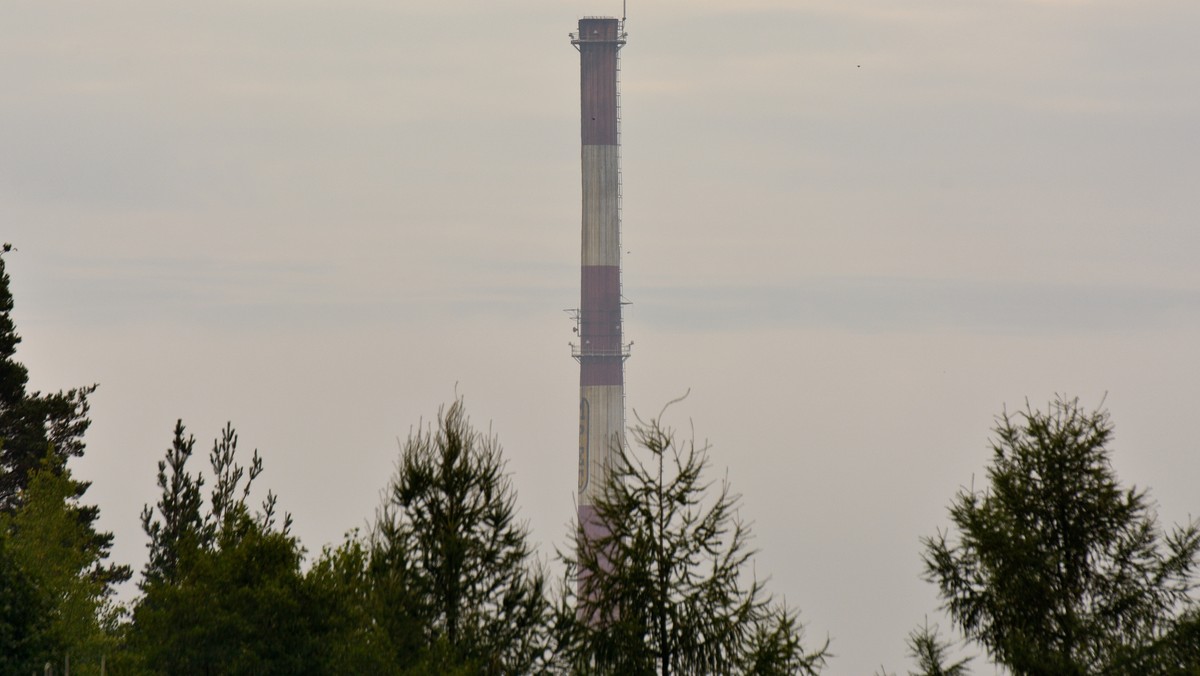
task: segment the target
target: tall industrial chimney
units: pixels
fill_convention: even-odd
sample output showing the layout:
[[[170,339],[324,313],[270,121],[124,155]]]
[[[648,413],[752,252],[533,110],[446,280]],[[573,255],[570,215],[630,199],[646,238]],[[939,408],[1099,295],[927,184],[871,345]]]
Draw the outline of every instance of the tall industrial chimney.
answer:
[[[592,540],[601,536],[604,528],[594,507],[601,494],[616,445],[623,443],[625,426],[623,365],[629,349],[622,341],[621,267],[620,262],[621,177],[619,159],[619,51],[625,43],[624,21],[613,18],[581,18],[571,41],[579,51],[581,64],[582,218],[581,304],[575,316],[579,343],[571,345],[573,354],[580,364],[578,515],[583,537]]]

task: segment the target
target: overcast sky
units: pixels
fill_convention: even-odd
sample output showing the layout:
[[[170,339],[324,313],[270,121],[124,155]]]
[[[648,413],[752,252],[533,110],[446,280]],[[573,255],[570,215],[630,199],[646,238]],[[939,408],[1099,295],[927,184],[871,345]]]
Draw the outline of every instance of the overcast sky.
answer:
[[[1113,412],[1115,465],[1124,482],[1150,487],[1167,524],[1200,511],[1195,424],[1200,376],[1200,189],[1200,4],[1192,0],[632,0],[622,67],[626,336],[635,342],[626,371],[629,409],[646,415],[691,388],[666,421],[712,442],[713,478],[727,473],[756,532],[756,571],[807,620],[811,641],[832,637],[831,676],[906,669],[904,635],[927,616],[946,627],[933,587],[920,580],[919,539],[944,525],[951,495],[985,471],[992,416],[1064,393]],[[33,387],[49,391],[98,381],[86,456],[72,465],[116,538],[115,559],[141,568],[146,547],[137,512],[156,499],[155,470],[180,416],[206,449],[228,419],[266,462],[261,484],[276,491],[310,554],[370,520],[397,455],[397,439],[460,392],[478,426],[491,426],[504,445],[523,512],[545,557],[566,543],[576,479],[578,368],[570,356],[571,323],[562,309],[578,306],[580,206],[578,57],[567,39],[579,16],[621,14],[617,0],[434,2],[364,0],[180,3],[113,1],[102,3],[5,3],[0,19],[0,234],[20,249],[6,257]]]

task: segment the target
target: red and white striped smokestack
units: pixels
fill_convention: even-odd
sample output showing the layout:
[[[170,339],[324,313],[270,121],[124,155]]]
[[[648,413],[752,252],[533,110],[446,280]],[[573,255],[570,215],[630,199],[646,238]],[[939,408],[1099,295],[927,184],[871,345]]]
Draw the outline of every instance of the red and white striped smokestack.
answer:
[[[581,64],[582,218],[581,304],[577,315],[579,340],[573,351],[580,364],[580,390],[578,516],[585,538],[593,539],[603,534],[603,524],[597,519],[594,505],[601,494],[614,448],[624,440],[624,394],[623,363],[629,352],[622,341],[620,243],[619,97],[618,85],[619,49],[626,43],[622,22],[614,18],[586,18],[579,20],[578,33],[572,34],[572,44],[579,49]]]

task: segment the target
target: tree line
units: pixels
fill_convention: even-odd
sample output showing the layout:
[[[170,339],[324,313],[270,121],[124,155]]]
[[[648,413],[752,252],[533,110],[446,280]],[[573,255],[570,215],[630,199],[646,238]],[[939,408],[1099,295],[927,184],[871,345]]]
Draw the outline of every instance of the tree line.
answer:
[[[833,658],[829,639],[810,641],[795,609],[771,595],[754,572],[749,526],[738,518],[739,499],[727,481],[711,481],[707,446],[681,438],[658,417],[637,421],[619,448],[597,511],[604,528],[600,538],[575,537],[555,552],[553,569],[539,558],[523,522],[498,438],[473,426],[460,397],[408,437],[370,525],[309,557],[272,491],[256,502],[265,463],[256,450],[246,456],[229,424],[197,455],[196,437],[178,420],[157,471],[158,499],[140,514],[148,551],[132,602],[117,603],[114,589],[134,577],[131,568],[108,562],[114,536],[97,528],[98,508],[86,504],[87,483],[73,476],[68,461],[83,454],[93,385],[55,393],[29,392],[27,369],[16,358],[18,336],[4,257],[0,254],[0,676],[54,673],[95,674],[819,674]],[[1200,606],[1195,595],[1200,523],[1160,529],[1147,492],[1121,486],[1109,462],[1112,425],[1107,412],[1061,396],[1041,411],[1032,407],[997,417],[985,487],[962,490],[950,500],[948,527],[919,541],[927,581],[936,586],[955,635],[947,638],[927,622],[909,633],[912,675],[967,674],[977,659],[1014,674],[1200,674]],[[973,657],[959,657],[958,645],[977,649]]]

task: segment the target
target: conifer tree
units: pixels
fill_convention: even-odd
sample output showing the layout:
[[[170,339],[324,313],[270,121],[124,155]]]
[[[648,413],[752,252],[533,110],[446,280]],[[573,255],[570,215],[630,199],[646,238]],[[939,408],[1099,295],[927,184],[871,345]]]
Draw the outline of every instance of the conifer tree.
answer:
[[[937,585],[946,610],[965,637],[986,649],[992,659],[1019,676],[1028,674],[1193,673],[1200,669],[1199,648],[1189,648],[1185,636],[1195,637],[1196,569],[1200,555],[1200,523],[1192,522],[1165,533],[1159,529],[1146,491],[1121,486],[1111,464],[1109,447],[1113,428],[1106,410],[1085,411],[1076,399],[1057,398],[1043,411],[1029,407],[1015,415],[998,416],[986,489],[959,491],[949,509],[953,529],[923,540],[926,579]]]
[[[9,537],[6,529],[0,528],[0,657],[0,676],[22,676],[36,672],[44,657],[53,647],[50,637],[50,600],[37,585],[9,544]]]
[[[97,545],[90,529],[78,520],[75,508],[75,484],[68,469],[62,466],[63,459],[48,453],[41,466],[32,473],[19,508],[12,513],[0,515],[0,530],[9,533],[9,549],[14,560],[32,581],[41,596],[46,620],[42,660],[57,661],[65,655],[74,655],[78,663],[86,660],[96,664],[115,647],[115,641],[107,630],[115,623],[117,609],[110,604],[111,589],[103,576],[96,574],[106,554]]]
[[[909,651],[909,655],[916,663],[918,671],[909,671],[908,676],[967,676],[970,672],[968,667],[969,657],[952,663],[948,663],[951,644],[940,636],[937,625],[931,626],[927,623],[910,632],[906,641]],[[881,669],[876,676],[895,676]]]
[[[631,429],[637,452],[620,444],[596,510],[605,532],[601,537],[586,538],[580,530],[573,554],[560,554],[569,571],[558,619],[560,650],[573,670],[585,674],[817,674],[826,662],[828,643],[811,652],[803,646],[803,629],[794,612],[774,603],[760,580],[750,577],[747,568],[754,554],[748,543],[749,527],[737,518],[739,499],[722,480],[711,497],[704,473],[708,465],[707,448],[681,442],[656,417]]]
[[[29,476],[38,466],[50,447],[62,460],[82,455],[84,450],[83,435],[90,424],[88,398],[98,386],[92,385],[54,393],[27,392],[28,369],[15,358],[17,347],[21,341],[12,316],[14,305],[4,255],[0,253],[0,440],[4,441],[0,453],[0,511],[12,511],[19,503],[21,489],[29,482]],[[90,525],[96,517],[96,511],[82,508],[81,515]],[[80,482],[78,489],[80,496],[88,485]]]
[[[249,503],[252,485],[263,469],[256,450],[247,466],[240,465],[237,456],[238,434],[227,424],[208,456],[213,486],[206,502],[203,495],[204,477],[188,468],[195,444],[181,422],[176,422],[172,444],[158,467],[159,502],[142,510],[143,527],[149,538],[150,557],[141,580],[143,593],[134,610],[127,659],[152,673],[291,674],[326,673],[317,657],[321,650],[322,620],[326,611],[313,602],[300,567],[303,549],[290,532],[290,516],[276,517],[275,497],[271,492],[257,511]]]
[[[84,454],[83,436],[90,424],[88,398],[97,388],[93,385],[55,393],[27,392],[28,370],[15,358],[20,339],[12,315],[14,304],[4,255],[12,248],[6,245],[0,256],[0,513],[13,513],[20,508],[33,475],[49,454],[53,456],[52,471],[65,473],[68,459]],[[95,530],[99,509],[80,501],[91,483],[70,478],[70,512],[87,535],[87,551],[98,553],[88,574],[103,582],[107,588],[131,578],[130,567],[106,563],[113,541],[112,533]]]
[[[143,529],[148,537],[149,556],[143,572],[142,588],[159,583],[173,584],[179,582],[181,559],[204,546],[203,497],[201,491],[204,484],[204,476],[190,474],[187,464],[194,452],[195,437],[187,434],[181,419],[175,425],[172,444],[166,453],[166,457],[158,463],[157,481],[160,492],[160,498],[155,509],[145,506],[141,515]]]
[[[436,428],[417,429],[407,440],[372,533],[372,575],[379,593],[389,596],[388,616],[379,620],[391,627],[398,646],[405,645],[415,628],[421,638],[416,661],[407,666],[435,673],[524,674],[539,669],[547,647],[548,604],[545,600],[543,574],[534,564],[526,527],[517,520],[516,497],[505,469],[501,448],[496,438],[473,429],[460,398],[438,415]]]

